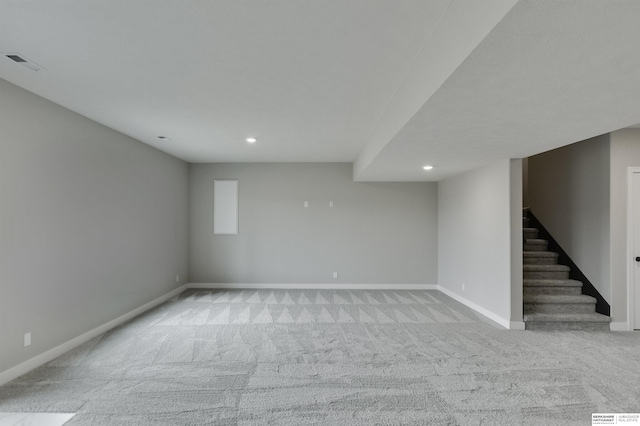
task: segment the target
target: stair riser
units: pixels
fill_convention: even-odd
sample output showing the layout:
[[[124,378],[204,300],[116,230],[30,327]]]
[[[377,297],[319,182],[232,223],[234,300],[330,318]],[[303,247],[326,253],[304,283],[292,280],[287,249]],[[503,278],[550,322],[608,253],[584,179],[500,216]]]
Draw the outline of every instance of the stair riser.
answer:
[[[524,314],[539,313],[591,313],[595,312],[595,303],[581,304],[546,303],[535,304],[524,303]]]
[[[580,288],[582,287],[582,283],[578,281],[574,281],[572,280],[568,281],[564,280],[553,281],[549,282],[545,280],[529,280],[523,282],[523,287],[551,287],[562,286],[560,287],[574,286]]]
[[[537,243],[526,242],[524,245],[523,250],[526,251],[547,251],[548,244],[547,242],[543,243]]]
[[[529,227],[530,221],[530,219],[528,218],[523,218],[523,228],[525,227]]]
[[[569,279],[569,271],[524,271],[523,274],[523,279]]]
[[[562,331],[580,330],[589,331],[609,331],[610,327],[608,323],[575,322],[549,322],[529,321],[525,323],[525,329],[528,330],[555,331],[553,330]]]
[[[523,291],[523,295],[581,295],[582,293],[580,287],[524,287]]]
[[[524,229],[523,234],[524,239],[536,239],[538,235],[538,230],[525,230]]]
[[[556,265],[557,263],[558,258],[556,257],[523,257],[523,264],[536,265]]]

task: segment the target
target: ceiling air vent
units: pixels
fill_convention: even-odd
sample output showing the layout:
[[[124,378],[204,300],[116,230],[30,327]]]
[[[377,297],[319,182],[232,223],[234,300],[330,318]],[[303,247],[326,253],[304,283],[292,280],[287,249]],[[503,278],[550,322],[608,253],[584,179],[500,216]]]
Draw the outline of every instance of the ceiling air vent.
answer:
[[[17,55],[10,54],[5,56],[11,59],[16,62],[27,62],[26,60]]]
[[[5,57],[23,66],[32,71],[39,71],[45,69],[34,62],[17,53],[2,53]]]

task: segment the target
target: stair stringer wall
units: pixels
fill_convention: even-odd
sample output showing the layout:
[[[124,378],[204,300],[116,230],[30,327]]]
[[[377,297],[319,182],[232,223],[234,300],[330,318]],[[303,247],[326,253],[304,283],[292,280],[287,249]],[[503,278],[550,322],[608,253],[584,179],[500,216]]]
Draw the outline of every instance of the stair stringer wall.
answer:
[[[609,135],[603,135],[534,156],[528,158],[528,205],[539,220],[608,303],[612,304],[611,278],[610,243],[610,140]]]

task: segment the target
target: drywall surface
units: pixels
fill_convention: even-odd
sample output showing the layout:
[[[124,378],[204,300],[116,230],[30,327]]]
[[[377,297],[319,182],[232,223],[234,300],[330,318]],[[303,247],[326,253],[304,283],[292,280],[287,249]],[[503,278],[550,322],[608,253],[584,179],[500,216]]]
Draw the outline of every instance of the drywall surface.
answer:
[[[507,324],[511,319],[512,239],[511,206],[512,199],[510,181],[512,173],[511,160],[500,160],[489,165],[438,182],[438,285],[487,311]],[[514,201],[519,204],[522,200],[518,199]]]
[[[613,322],[627,322],[628,309],[627,304],[627,263],[630,259],[627,255],[627,237],[632,237],[627,229],[627,181],[628,167],[640,167],[640,129],[631,128],[617,131],[610,134],[610,158],[611,170],[610,193],[611,237],[610,241],[611,249],[610,253],[611,269],[611,316]]]
[[[609,201],[610,193],[610,147],[608,134],[530,157],[528,163],[528,193],[529,205],[534,214],[581,270],[602,296],[611,304],[610,265],[610,247],[609,243],[610,223]]]
[[[122,315],[176,288],[187,281],[188,231],[188,164],[87,119],[4,81],[0,80],[0,220],[0,373]],[[32,346],[23,347],[23,335],[31,332]]]
[[[522,207],[529,207],[528,188],[528,157],[521,160],[522,164],[521,169],[522,167]]]
[[[437,212],[436,185],[432,183],[356,183],[352,181],[352,165],[345,163],[262,163],[258,164],[192,164],[190,175],[191,206],[190,237],[190,280],[195,283],[326,283],[436,284],[437,276]],[[239,179],[239,236],[213,235],[213,184],[215,179]],[[338,272],[338,279],[333,279],[333,272]]]
[[[511,323],[520,322],[519,328],[524,328],[523,315],[523,232],[522,209],[526,185],[524,178],[527,174],[525,170],[527,162],[522,159],[512,159],[510,162],[510,223],[511,245],[510,249],[511,253]]]

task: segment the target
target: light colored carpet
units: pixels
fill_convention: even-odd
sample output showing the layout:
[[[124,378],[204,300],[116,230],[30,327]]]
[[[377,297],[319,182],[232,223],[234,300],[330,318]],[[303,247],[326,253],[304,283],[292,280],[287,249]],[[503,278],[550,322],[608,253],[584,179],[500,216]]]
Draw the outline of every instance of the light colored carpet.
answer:
[[[507,331],[437,291],[392,291],[190,290],[171,301],[0,388],[0,412],[54,412],[77,413],[67,425],[261,425],[265,424],[372,425],[590,425],[593,412],[640,412],[640,333]]]
[[[0,412],[0,426],[62,426],[76,414],[70,413],[6,413]]]

